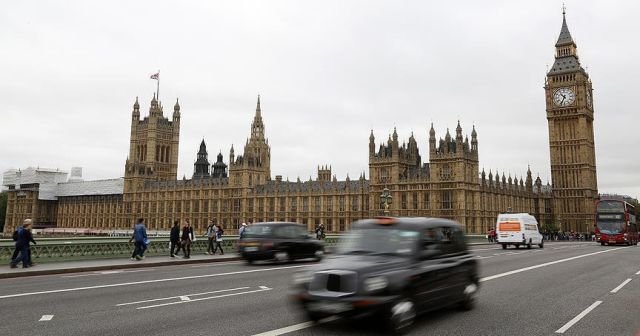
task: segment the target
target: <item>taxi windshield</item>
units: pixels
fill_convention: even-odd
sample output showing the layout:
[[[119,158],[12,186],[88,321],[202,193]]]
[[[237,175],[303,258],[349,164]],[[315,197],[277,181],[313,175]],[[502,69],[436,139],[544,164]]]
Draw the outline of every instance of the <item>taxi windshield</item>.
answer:
[[[338,254],[360,254],[410,256],[415,250],[419,236],[419,232],[411,230],[407,230],[380,228],[354,229],[341,239],[337,249]]]

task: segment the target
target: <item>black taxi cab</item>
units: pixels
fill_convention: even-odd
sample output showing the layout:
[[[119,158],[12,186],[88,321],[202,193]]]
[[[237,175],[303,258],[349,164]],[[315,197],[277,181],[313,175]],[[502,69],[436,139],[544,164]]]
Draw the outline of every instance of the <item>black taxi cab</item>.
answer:
[[[283,262],[292,261],[296,259],[313,258],[319,262],[324,256],[324,243],[315,239],[307,232],[305,225],[289,222],[262,222],[248,226],[238,243],[238,251],[242,258],[249,264],[259,260],[269,260]]]
[[[403,333],[408,330],[419,313],[454,304],[465,310],[472,309],[479,282],[478,261],[468,250],[461,225],[451,220],[432,218],[403,218],[382,217],[358,221],[352,225],[352,230],[340,242],[335,255],[308,269],[294,274],[290,297],[294,304],[303,309],[312,322],[331,315],[359,317],[374,315],[382,317],[392,333]]]

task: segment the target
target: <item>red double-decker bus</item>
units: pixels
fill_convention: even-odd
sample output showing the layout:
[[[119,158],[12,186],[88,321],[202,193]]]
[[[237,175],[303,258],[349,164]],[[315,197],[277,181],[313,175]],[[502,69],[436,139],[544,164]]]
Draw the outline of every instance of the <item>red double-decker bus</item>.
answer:
[[[602,245],[614,245],[619,244],[634,245],[638,245],[638,226],[636,218],[637,214],[636,210],[634,206],[622,200],[617,200],[610,199],[606,200],[598,200],[596,206],[596,224],[595,231],[597,240]]]

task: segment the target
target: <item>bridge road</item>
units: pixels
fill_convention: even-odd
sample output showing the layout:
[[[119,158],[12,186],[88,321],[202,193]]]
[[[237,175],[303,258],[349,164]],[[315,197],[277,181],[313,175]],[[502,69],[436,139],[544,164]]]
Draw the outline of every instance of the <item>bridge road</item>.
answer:
[[[310,264],[306,263],[249,266],[236,262],[189,265],[43,276],[0,280],[0,335],[120,335],[137,333],[144,335],[328,335],[382,335],[374,323],[350,323],[341,319],[315,325],[307,324],[303,315],[288,304],[286,296],[292,274]],[[640,274],[639,247],[604,247],[591,242],[548,243],[544,249],[503,250],[497,246],[488,245],[471,247],[480,260],[482,281],[475,310],[467,312],[446,309],[422,316],[412,330],[411,335],[561,335],[633,335],[640,330]]]

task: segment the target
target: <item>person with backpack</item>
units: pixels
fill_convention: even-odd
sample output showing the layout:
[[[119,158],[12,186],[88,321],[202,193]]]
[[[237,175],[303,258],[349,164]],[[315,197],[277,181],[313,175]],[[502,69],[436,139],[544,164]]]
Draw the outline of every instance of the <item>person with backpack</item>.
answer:
[[[22,262],[23,268],[27,268],[32,266],[30,248],[30,241],[35,245],[36,243],[32,235],[31,231],[32,219],[25,219],[23,223],[22,227],[17,230],[17,237],[15,233],[14,234],[16,241],[16,250],[19,251],[18,255],[10,261],[10,268],[17,268],[18,263]]]
[[[220,254],[223,255],[224,255],[223,249],[221,243],[222,245],[223,240],[222,235],[223,237],[224,231],[221,225],[220,226],[216,226],[217,230],[216,231],[216,236],[215,241],[216,239],[216,245],[214,250],[213,251],[214,256],[218,248],[220,249]]]
[[[171,229],[170,234],[170,257],[174,258],[182,248],[182,246],[180,242],[180,232],[179,221],[175,220]],[[175,248],[175,253],[174,251]]]
[[[133,240],[134,244],[134,250],[131,259],[140,260],[144,259],[144,253],[146,249],[147,242],[148,240],[143,218],[139,218],[135,224],[133,234],[129,241],[131,243]]]
[[[208,246],[207,250],[207,254],[211,255],[214,254],[214,241],[216,240],[217,234],[217,227],[212,220],[210,225],[208,226],[207,230]]]

